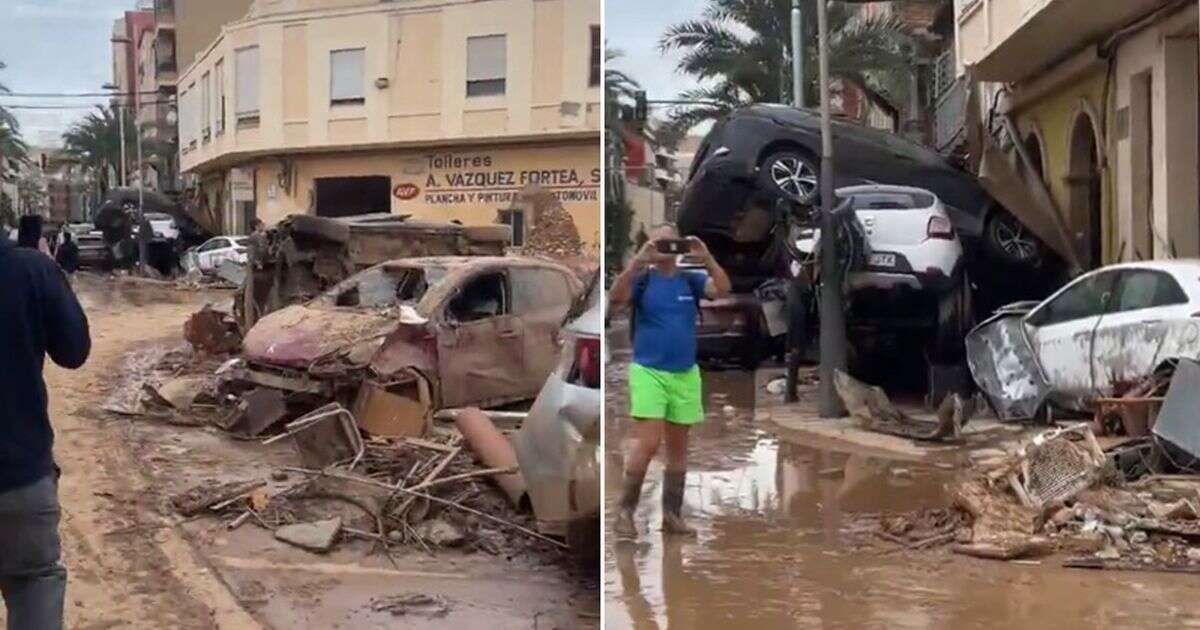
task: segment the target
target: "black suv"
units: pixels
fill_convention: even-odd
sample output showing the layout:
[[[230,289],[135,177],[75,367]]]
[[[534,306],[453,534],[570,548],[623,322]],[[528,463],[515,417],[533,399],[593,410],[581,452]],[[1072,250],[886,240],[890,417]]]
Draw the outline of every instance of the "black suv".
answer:
[[[784,197],[802,205],[815,205],[819,193],[820,119],[818,112],[774,104],[755,104],[735,111],[716,123],[699,148],[692,164],[679,215],[679,228],[686,234],[701,235],[731,272],[740,275],[772,275],[777,261],[767,261],[772,200]],[[916,186],[932,191],[943,201],[957,233],[969,251],[979,246],[994,259],[1020,266],[1034,266],[1047,251],[1013,216],[999,207],[971,174],[955,166],[936,151],[897,135],[853,123],[834,120],[835,188],[864,184],[887,184]]]

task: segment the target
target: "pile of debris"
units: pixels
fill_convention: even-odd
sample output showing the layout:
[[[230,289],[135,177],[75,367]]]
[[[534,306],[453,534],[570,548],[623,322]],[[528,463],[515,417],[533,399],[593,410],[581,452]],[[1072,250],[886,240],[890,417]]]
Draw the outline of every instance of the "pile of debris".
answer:
[[[434,425],[431,414],[406,437],[373,435],[360,420],[371,422],[370,401],[352,411],[335,402],[322,405],[289,422],[288,402],[279,390],[260,389],[238,399],[227,392],[229,367],[238,360],[185,347],[158,354],[133,355],[126,366],[132,382],[114,392],[104,409],[111,412],[189,426],[211,425],[232,432],[243,429],[229,418],[255,417],[262,436],[274,431],[263,443],[290,442],[295,449],[297,466],[278,468],[263,478],[205,482],[171,498],[171,504],[181,516],[192,517],[205,514],[226,519],[231,530],[248,523],[272,530],[279,541],[324,554],[346,538],[368,539],[385,552],[395,546],[408,546],[430,551],[450,547],[496,554],[557,554],[566,544],[538,533],[513,446],[485,412],[468,408],[452,413],[453,426]]]
[[[1102,449],[1089,424],[1082,423],[1049,429],[1007,451],[988,452],[951,485],[952,508],[878,517],[872,529],[878,537],[912,550],[948,545],[953,552],[982,558],[1021,561],[1054,553],[1065,554],[1064,567],[1200,573],[1200,477],[1188,475],[1146,474],[1121,467],[1115,456],[1121,449]]]
[[[564,259],[581,256],[582,242],[573,219],[552,192],[539,189],[521,194],[520,203],[530,208],[533,219],[528,238],[522,248],[523,254],[535,256],[545,256],[557,259]]]
[[[231,530],[248,522],[272,530],[277,539],[316,553],[328,552],[346,537],[370,540],[385,552],[393,546],[415,546],[431,553],[438,548],[461,548],[495,554],[513,553],[514,548],[536,552],[563,547],[563,543],[538,534],[531,528],[532,518],[488,481],[498,476],[520,477],[515,468],[480,467],[457,432],[444,430],[425,438],[355,440],[348,431],[344,409],[325,409],[289,424],[289,431],[273,439],[293,439],[303,466],[277,470],[270,479],[202,484],[172,498],[172,505],[183,517],[207,513],[226,519]]]

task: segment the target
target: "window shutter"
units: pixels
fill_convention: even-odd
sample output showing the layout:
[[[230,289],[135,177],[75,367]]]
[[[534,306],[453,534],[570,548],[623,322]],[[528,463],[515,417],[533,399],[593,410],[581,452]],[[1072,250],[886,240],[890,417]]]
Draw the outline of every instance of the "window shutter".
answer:
[[[364,99],[365,49],[358,49],[330,51],[330,97],[332,102],[360,100]]]
[[[468,58],[467,81],[485,81],[506,78],[506,37],[501,34],[492,36],[474,37],[468,38]]]
[[[236,51],[235,65],[236,83],[236,114],[240,117],[257,115],[259,108],[259,50],[257,46]]]

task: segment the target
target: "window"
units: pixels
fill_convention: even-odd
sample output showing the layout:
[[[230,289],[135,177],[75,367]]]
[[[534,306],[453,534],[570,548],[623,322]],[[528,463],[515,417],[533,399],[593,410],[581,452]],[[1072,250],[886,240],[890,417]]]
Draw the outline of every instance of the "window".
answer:
[[[211,75],[208,73],[203,73],[201,81],[201,103],[202,115],[201,119],[202,131],[202,140],[206,142],[211,138],[211,105],[212,101],[211,92]]]
[[[506,35],[493,35],[491,36],[471,37],[467,38],[467,76],[466,95],[470,97],[506,94]]]
[[[1118,312],[1173,305],[1186,303],[1188,298],[1176,281],[1167,273],[1150,270],[1126,270],[1120,277],[1116,303],[1114,310]]]
[[[315,215],[325,217],[340,217],[376,213],[391,213],[391,179],[386,176],[359,176],[348,177],[315,178],[314,183],[316,196]]]
[[[200,252],[207,252],[225,248],[228,246],[228,242],[224,239],[214,239],[201,246],[198,250]]]
[[[1041,307],[1029,316],[1028,323],[1036,327],[1051,325],[1099,315],[1105,312],[1110,304],[1115,281],[1118,272],[1110,271],[1088,276],[1071,285],[1059,295]]]
[[[935,201],[933,196],[925,193],[915,192],[875,192],[873,193],[859,193],[851,196],[852,209],[857,210],[923,209],[933,206]]]
[[[219,135],[223,133],[225,126],[225,94],[224,71],[224,60],[220,59],[215,63],[213,74],[215,85],[213,111],[215,119],[214,124],[216,134]]]
[[[385,265],[364,271],[343,282],[331,289],[322,296],[322,300],[340,306],[374,308],[385,308],[400,304],[417,304],[431,286],[435,286],[444,278],[447,272],[446,268],[433,266],[418,268]]]
[[[498,211],[500,223],[510,226],[512,233],[511,245],[515,247],[520,247],[524,245],[526,227],[524,211],[519,209],[511,209]]]
[[[235,78],[236,82],[235,91],[235,114],[239,123],[246,122],[257,125],[259,114],[259,50],[257,46],[236,50],[235,55]]]
[[[448,306],[448,316],[454,321],[463,323],[493,318],[507,313],[504,273],[491,273],[474,278],[461,288],[457,295]]]
[[[355,49],[330,51],[330,97],[332,105],[363,104],[365,100],[364,95],[364,65],[365,49]]]
[[[572,302],[572,294],[566,280],[559,272],[547,269],[520,268],[512,270],[512,291],[513,313],[518,315],[537,314],[557,321],[564,317]]]
[[[601,82],[602,64],[602,51],[601,30],[599,25],[592,25],[590,29],[591,37],[590,68],[588,85],[591,87],[599,86]]]

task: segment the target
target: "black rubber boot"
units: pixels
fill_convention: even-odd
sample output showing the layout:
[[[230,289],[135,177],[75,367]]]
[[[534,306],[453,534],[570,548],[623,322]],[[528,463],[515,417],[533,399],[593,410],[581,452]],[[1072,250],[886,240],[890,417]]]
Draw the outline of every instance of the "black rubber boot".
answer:
[[[623,491],[614,525],[614,531],[620,538],[636,538],[638,534],[634,520],[634,515],[640,499],[645,472],[626,471]]]
[[[686,479],[686,471],[666,471],[664,476],[662,502],[663,500],[663,523],[662,528],[665,533],[679,535],[692,536],[696,535],[696,530],[687,524],[682,517],[681,513]]]

